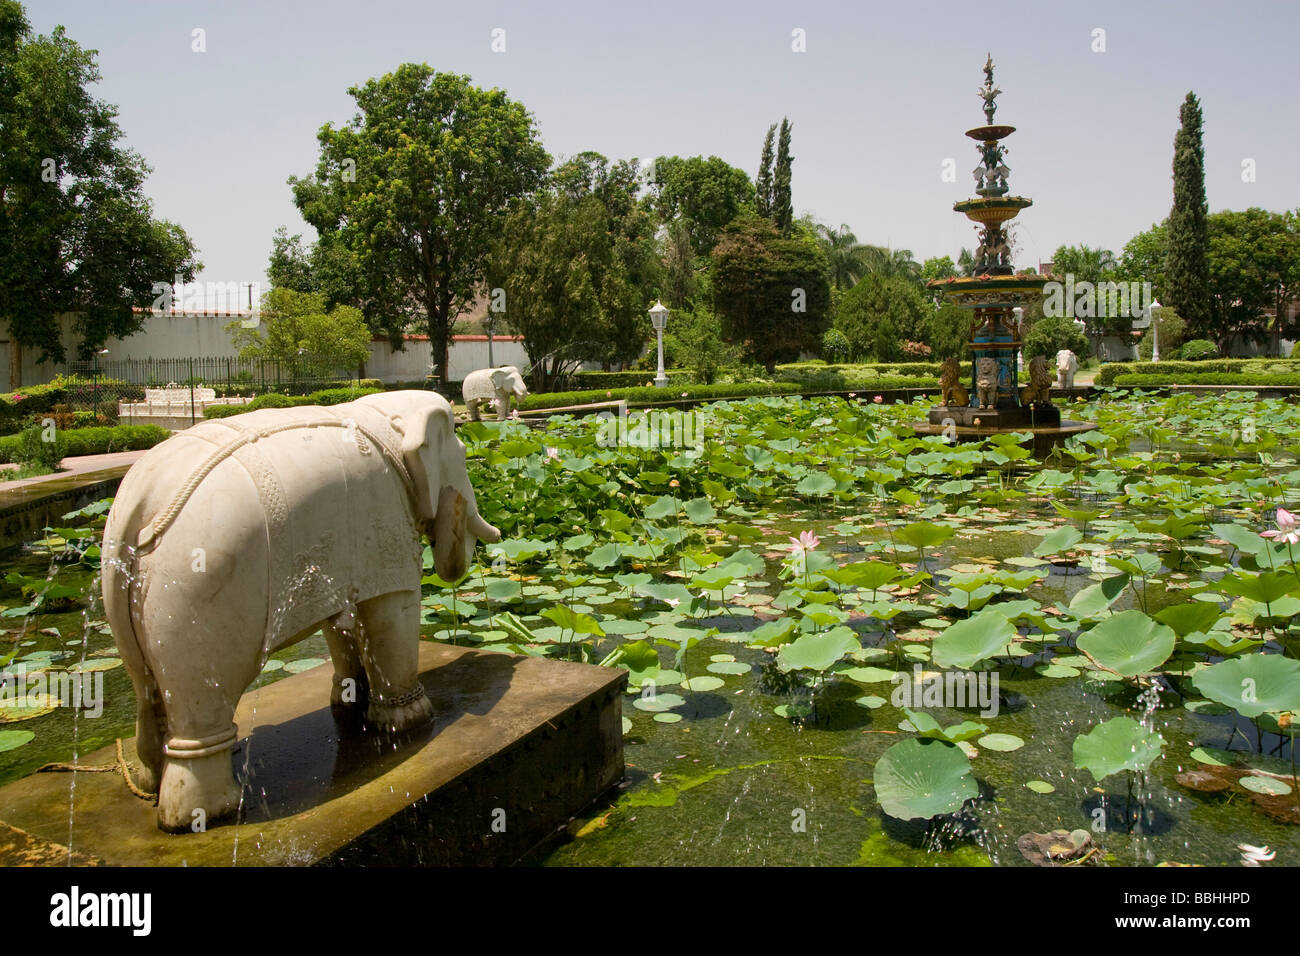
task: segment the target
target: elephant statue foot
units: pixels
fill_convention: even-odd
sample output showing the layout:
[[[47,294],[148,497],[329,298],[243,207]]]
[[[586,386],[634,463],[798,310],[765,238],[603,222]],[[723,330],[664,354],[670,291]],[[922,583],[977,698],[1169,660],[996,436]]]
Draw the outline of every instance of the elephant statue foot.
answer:
[[[241,798],[241,789],[234,777],[231,761],[230,747],[235,742],[237,733],[234,725],[214,743],[203,740],[170,740],[166,748],[158,791],[158,827],[169,832],[200,831],[206,829],[208,822],[232,815],[237,811]]]
[[[366,722],[374,727],[394,735],[423,726],[431,721],[433,716],[433,707],[422,685],[417,682],[412,689],[405,693],[387,697],[372,695],[366,714]]]

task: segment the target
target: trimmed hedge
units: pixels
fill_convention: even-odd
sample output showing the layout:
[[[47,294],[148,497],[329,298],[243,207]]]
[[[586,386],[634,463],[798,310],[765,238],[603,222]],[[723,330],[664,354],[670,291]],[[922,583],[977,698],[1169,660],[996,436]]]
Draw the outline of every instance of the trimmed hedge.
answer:
[[[631,370],[618,372],[588,371],[578,371],[573,376],[574,383],[581,389],[603,389],[645,387],[644,382],[653,381],[656,373],[652,371]],[[688,384],[692,379],[691,372],[684,370],[667,370],[666,373],[670,386],[677,384]]]
[[[521,402],[522,410],[538,410],[564,406],[623,400],[631,404],[668,403],[685,400],[703,400],[707,401],[757,396],[788,395],[817,390],[800,383],[780,382],[748,382],[730,384],[696,385],[662,388],[636,388],[561,392],[530,395]],[[865,391],[904,389],[924,389],[939,390],[936,381],[927,377],[888,376],[874,379]]]
[[[171,436],[171,431],[154,425],[117,425],[56,431],[57,444],[61,446],[62,457],[79,456],[150,448]],[[16,461],[16,456],[24,437],[20,435],[0,436],[0,462],[9,463]]]
[[[777,379],[790,380],[797,380],[810,373],[816,374],[861,375],[869,377],[874,375],[895,376],[932,376],[937,378],[941,370],[941,362],[879,363],[860,363],[830,364],[813,361],[800,363],[789,363],[776,366]],[[969,373],[970,365],[966,363],[966,372]]]
[[[1117,387],[1128,388],[1185,385],[1215,385],[1249,387],[1286,386],[1300,386],[1300,371],[1284,374],[1246,374],[1224,373],[1184,374],[1167,375],[1163,374],[1133,374],[1117,376],[1113,384]]]
[[[1222,373],[1287,374],[1300,371],[1300,360],[1273,358],[1253,358],[1249,359],[1220,359],[1191,362],[1175,361],[1116,363],[1107,363],[1102,366],[1095,379],[1095,384],[1101,386],[1115,384],[1118,377],[1131,375],[1180,376],[1193,376],[1211,373]]]
[[[204,417],[208,419],[218,419],[266,408],[282,408],[315,405],[334,405],[349,402],[366,395],[384,391],[383,387],[370,387],[361,389],[345,388],[324,389],[300,396],[293,396],[276,393],[269,393],[262,395],[243,405],[222,405],[210,406],[205,409]]]
[[[242,397],[275,393],[282,394],[296,394],[295,388],[299,387],[291,383],[272,384],[248,383],[230,383],[226,384],[208,384],[220,397]],[[319,381],[308,383],[300,387],[311,388],[313,392],[342,388],[346,389],[353,388],[384,389],[384,384],[380,379],[368,378],[359,380],[351,379],[336,380],[323,383]]]

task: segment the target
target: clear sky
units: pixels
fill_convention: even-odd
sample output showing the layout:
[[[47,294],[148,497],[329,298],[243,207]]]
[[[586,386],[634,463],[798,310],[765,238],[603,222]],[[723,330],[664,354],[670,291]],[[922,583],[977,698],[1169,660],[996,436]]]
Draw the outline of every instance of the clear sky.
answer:
[[[275,227],[314,237],[293,206],[286,178],[314,169],[320,125],[346,122],[355,112],[347,88],[411,60],[471,76],[478,86],[502,88],[534,113],[544,145],[555,158],[591,149],[615,158],[715,154],[754,175],[767,126],[787,115],[792,123],[794,209],[832,225],[847,223],[862,241],[911,249],[918,260],[976,245],[971,225],[950,206],[972,194],[976,149],[962,132],[983,122],[978,96],[985,54],[991,51],[1002,91],[996,120],[1019,128],[1007,143],[1011,190],[1036,202],[1018,218],[1017,263],[1035,264],[1064,242],[1120,249],[1132,235],[1165,217],[1170,205],[1172,144],[1183,96],[1195,90],[1205,115],[1206,184],[1210,210],[1300,207],[1300,130],[1295,103],[1300,79],[1300,3],[1296,0],[1068,2],[1038,0],[968,3],[915,0],[830,2],[671,0],[630,5],[612,0],[448,3],[436,0],[27,0],[28,16],[38,34],[63,24],[73,39],[100,52],[98,96],[118,106],[126,139],[155,169],[146,187],[159,215],[179,222],[197,242],[206,281],[262,283]],[[203,29],[207,52],[192,51],[194,29]],[[1242,163],[1254,159],[1255,182],[1243,182]],[[496,28],[504,30],[505,52],[491,51]],[[947,158],[955,160],[956,182],[942,181]],[[806,52],[793,52],[795,29],[804,30]]]

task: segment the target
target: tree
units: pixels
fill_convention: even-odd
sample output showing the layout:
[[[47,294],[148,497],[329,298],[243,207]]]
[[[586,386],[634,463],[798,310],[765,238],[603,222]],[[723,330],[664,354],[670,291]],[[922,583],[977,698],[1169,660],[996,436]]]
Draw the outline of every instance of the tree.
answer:
[[[1036,321],[1023,338],[1022,355],[1025,362],[1036,356],[1046,356],[1053,365],[1058,352],[1065,349],[1071,350],[1081,359],[1089,355],[1089,346],[1088,339],[1072,319],[1062,316],[1047,316]]]
[[[1174,198],[1168,221],[1168,256],[1166,268],[1168,302],[1187,323],[1190,330],[1195,334],[1211,325],[1209,286],[1207,206],[1204,181],[1204,152],[1202,140],[1202,116],[1198,98],[1189,91],[1180,110],[1180,128],[1175,137],[1173,164]]]
[[[851,288],[867,270],[866,253],[867,248],[859,242],[847,224],[843,224],[837,229],[818,223],[815,227],[816,233],[829,262],[829,279],[833,289],[841,291]]]
[[[1280,337],[1277,321],[1270,323],[1265,319],[1265,311],[1273,309],[1284,316],[1285,305],[1300,287],[1300,239],[1294,231],[1294,218],[1288,214],[1277,214],[1253,207],[1242,212],[1224,211],[1210,215],[1207,220],[1209,243],[1207,262],[1209,276],[1208,319],[1200,325],[1188,324],[1188,334],[1215,341],[1220,355],[1228,355],[1231,342],[1236,336],[1253,343]]]
[[[372,334],[359,309],[342,304],[328,311],[324,295],[277,286],[263,295],[258,326],[250,330],[237,321],[227,327],[242,357],[278,361],[295,377],[327,379],[342,371],[360,367],[368,357]]]
[[[505,321],[512,331],[523,336],[537,389],[546,390],[577,361],[596,357],[607,367],[632,361],[641,353],[650,328],[645,312],[660,281],[660,267],[654,240],[653,218],[645,206],[635,201],[637,165],[634,161],[609,165],[602,157],[593,162],[590,157],[580,163],[593,173],[589,176],[569,164],[562,165],[554,177],[555,188],[516,203],[488,257],[487,274],[491,284],[505,292]]]
[[[895,249],[873,245],[865,245],[862,254],[866,269],[866,273],[884,278],[901,278],[919,285],[922,277],[922,266],[914,260],[911,250]]]
[[[835,314],[835,324],[848,340],[851,353],[855,360],[871,359],[883,362],[899,361],[904,357],[903,343],[907,341],[924,341],[926,336],[926,322],[931,310],[918,287],[908,279],[874,274],[861,279],[840,301]]]
[[[790,145],[792,126],[787,119],[783,118],[780,129],[773,181],[773,195],[771,207],[771,217],[782,237],[788,238],[791,234],[794,219],[791,190],[793,157],[790,153]]]
[[[680,219],[689,231],[694,255],[703,258],[709,255],[720,231],[746,209],[753,210],[755,199],[754,187],[745,173],[715,156],[685,158],[664,156],[655,160],[652,202],[661,223],[668,224]]]
[[[970,249],[962,247],[957,262],[957,266],[962,277],[972,277],[974,274],[975,262],[974,253]]]
[[[722,319],[725,337],[743,346],[748,356],[774,373],[777,362],[795,360],[802,351],[816,351],[828,322],[829,286],[826,277],[829,263],[814,237],[800,229],[789,238],[782,238],[773,223],[752,213],[738,218],[721,234],[712,254],[714,309]]]
[[[1155,299],[1167,298],[1166,268],[1168,256],[1168,221],[1166,220],[1134,236],[1123,247],[1116,272],[1121,280],[1127,281],[1150,282]]]
[[[661,242],[660,256],[664,272],[664,297],[671,308],[676,309],[684,308],[695,299],[699,285],[697,262],[691,242],[690,230],[685,222],[681,219],[672,221],[665,230]]]
[[[774,139],[777,127],[775,123],[768,128],[762,150],[758,175],[756,181],[756,192],[755,209],[760,216],[771,219],[772,215],[773,199],[773,179],[772,172]]]
[[[320,158],[314,175],[289,180],[299,212],[317,230],[323,259],[341,264],[340,273],[355,280],[348,300],[360,303],[368,320],[400,344],[400,334],[415,322],[428,333],[436,371],[446,382],[447,356],[454,318],[471,305],[482,284],[485,257],[511,201],[540,187],[550,163],[529,113],[500,90],[474,88],[468,76],[436,72],[426,64],[402,64],[396,71],[347,90],[358,106],[352,121],[339,129],[328,123],[319,130]]]
[[[178,225],[153,217],[151,204],[141,189],[150,169],[139,155],[121,145],[116,108],[92,96],[87,88],[101,79],[93,50],[84,50],[57,26],[50,36],[33,36],[22,5],[11,0],[0,0],[0,320],[10,332],[10,388],[20,387],[23,348],[39,348],[41,359],[66,360],[57,314],[72,312],[82,359],[111,337],[126,337],[142,329],[145,318],[132,310],[151,306],[160,288],[192,279],[198,269],[192,241]]]
[[[969,357],[973,311],[950,302],[945,302],[932,310],[926,319],[923,341],[930,346],[933,360],[939,361],[952,356],[963,362]]]

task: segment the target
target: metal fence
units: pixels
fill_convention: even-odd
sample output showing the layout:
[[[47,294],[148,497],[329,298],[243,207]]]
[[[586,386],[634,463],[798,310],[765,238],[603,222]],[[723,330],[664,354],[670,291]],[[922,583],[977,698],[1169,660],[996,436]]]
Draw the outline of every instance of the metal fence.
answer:
[[[341,361],[322,356],[305,356],[300,362],[225,357],[155,358],[73,362],[67,367],[70,373],[95,381],[109,380],[137,386],[162,387],[172,384],[183,386],[244,386],[263,392],[270,390],[302,394],[342,381],[357,378],[357,369],[345,367]]]

